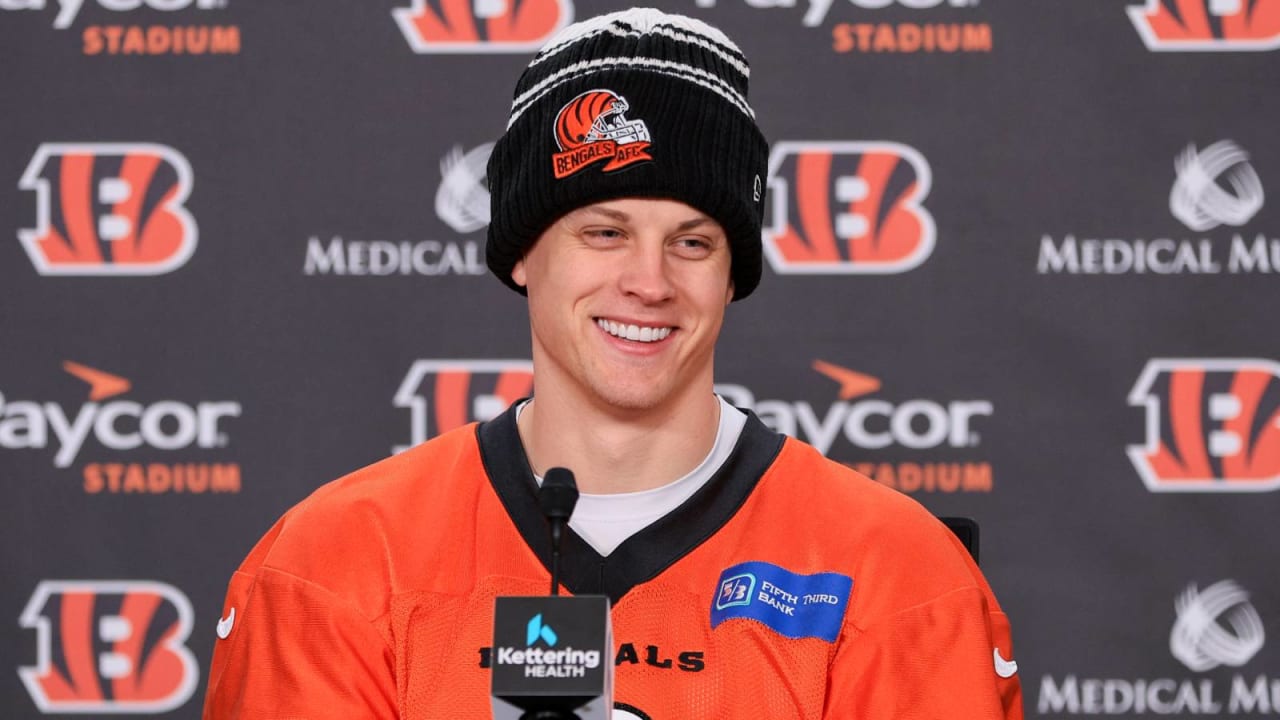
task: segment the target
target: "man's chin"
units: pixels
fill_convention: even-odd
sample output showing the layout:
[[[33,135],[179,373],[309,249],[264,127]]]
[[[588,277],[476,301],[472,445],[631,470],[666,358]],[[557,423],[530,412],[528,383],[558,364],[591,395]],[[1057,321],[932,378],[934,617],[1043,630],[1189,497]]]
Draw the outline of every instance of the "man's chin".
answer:
[[[601,404],[622,413],[641,413],[654,410],[674,400],[674,393],[653,383],[636,382],[622,387],[615,385],[596,389],[596,394]]]

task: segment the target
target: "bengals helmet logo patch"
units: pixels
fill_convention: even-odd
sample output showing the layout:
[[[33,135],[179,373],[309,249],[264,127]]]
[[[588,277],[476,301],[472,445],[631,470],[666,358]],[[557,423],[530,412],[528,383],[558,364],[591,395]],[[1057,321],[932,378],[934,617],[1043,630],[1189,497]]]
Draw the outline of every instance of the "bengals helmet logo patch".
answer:
[[[1263,51],[1280,48],[1280,0],[1149,0],[1143,5],[1127,7],[1127,11],[1145,45],[1152,51]]]
[[[36,192],[37,227],[19,230],[19,237],[37,271],[43,275],[153,275],[171,272],[186,263],[197,245],[197,226],[183,204],[192,189],[192,172],[187,159],[173,148],[154,144],[90,143],[48,143],[40,145],[19,182],[19,189]]]
[[[184,644],[191,632],[193,614],[189,600],[173,586],[155,581],[94,581],[48,580],[39,583],[19,619],[22,627],[36,629],[37,665],[19,668],[19,675],[36,706],[44,713],[163,713],[179,707],[189,700],[198,683],[198,666],[191,651]]]
[[[1128,447],[1128,455],[1149,490],[1156,492],[1256,492],[1280,489],[1280,363],[1255,359],[1154,359],[1148,362],[1128,398],[1129,405],[1146,408],[1146,444]]]
[[[392,9],[393,16],[415,53],[507,53],[536,51],[557,32],[572,22],[573,10],[570,0],[414,0],[411,7]]]
[[[558,113],[554,127],[555,140],[561,152],[553,154],[553,172],[556,179],[563,179],[598,161],[609,159],[608,163],[601,168],[602,172],[612,172],[636,163],[653,159],[647,151],[651,144],[651,138],[644,120],[629,120],[623,114],[631,109],[626,100],[612,91],[596,89],[583,93],[567,103]]]
[[[500,414],[518,399],[531,395],[533,387],[532,363],[527,360],[419,360],[414,362],[395,394],[393,404],[411,411],[411,441],[409,445],[392,448],[395,453],[434,437],[474,421],[486,421]]]
[[[931,170],[922,155],[908,146],[890,142],[780,142],[770,151],[769,184],[772,198],[771,221],[766,221],[763,235],[765,254],[774,270],[781,274],[835,274],[900,273],[919,266],[931,253],[935,243],[935,223],[930,213],[920,205],[931,187]]]

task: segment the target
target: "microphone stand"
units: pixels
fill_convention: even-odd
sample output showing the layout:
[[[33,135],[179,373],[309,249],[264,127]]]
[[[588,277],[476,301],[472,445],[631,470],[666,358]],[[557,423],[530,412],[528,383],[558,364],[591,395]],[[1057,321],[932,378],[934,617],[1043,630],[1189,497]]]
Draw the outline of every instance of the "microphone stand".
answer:
[[[571,516],[579,496],[574,476],[567,468],[555,467],[548,470],[538,493],[540,506],[549,523],[551,544],[551,578],[550,595],[559,596],[560,575],[560,559],[563,530]],[[574,712],[551,709],[527,711],[520,716],[520,720],[580,720],[579,716]]]

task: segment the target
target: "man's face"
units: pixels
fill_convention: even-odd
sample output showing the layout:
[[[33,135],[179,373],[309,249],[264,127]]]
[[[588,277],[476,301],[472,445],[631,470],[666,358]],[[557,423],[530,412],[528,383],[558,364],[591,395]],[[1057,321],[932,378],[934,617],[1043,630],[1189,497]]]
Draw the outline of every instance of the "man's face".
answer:
[[[711,392],[714,344],[733,291],[730,278],[730,251],[726,234],[717,222],[682,202],[654,199],[623,199],[594,204],[569,213],[544,232],[513,270],[511,277],[528,291],[537,394],[556,393],[619,410],[674,409],[683,398]]]

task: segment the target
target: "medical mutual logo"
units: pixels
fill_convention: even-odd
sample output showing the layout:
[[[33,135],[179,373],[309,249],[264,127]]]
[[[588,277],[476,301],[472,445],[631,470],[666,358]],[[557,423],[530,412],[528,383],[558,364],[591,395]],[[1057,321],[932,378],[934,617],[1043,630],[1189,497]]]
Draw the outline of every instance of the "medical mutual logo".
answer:
[[[1083,677],[1073,673],[1058,677],[1048,674],[1042,676],[1034,706],[1038,715],[1050,717],[1085,715],[1137,716],[1142,715],[1189,715],[1271,717],[1280,716],[1280,679],[1247,669],[1265,644],[1265,624],[1245,588],[1235,580],[1224,579],[1205,586],[1189,583],[1172,602],[1175,615],[1169,635],[1169,652],[1194,675],[1159,677]]]
[[[1249,152],[1236,142],[1226,139],[1201,146],[1192,142],[1175,154],[1172,164],[1173,173],[1166,207],[1176,222],[1153,223],[1149,237],[1126,238],[1108,230],[1094,230],[1087,234],[1066,233],[1056,237],[1047,233],[1041,237],[1037,266],[1039,274],[1121,275],[1140,274],[1169,275],[1258,274],[1280,273],[1280,238],[1252,228],[1252,224],[1265,205],[1265,193],[1260,175],[1251,163]],[[1158,217],[1154,201],[1151,216]],[[1223,228],[1231,229],[1229,237]]]
[[[1261,649],[1265,640],[1264,626],[1256,609],[1248,602],[1249,594],[1233,580],[1222,580],[1200,591],[1195,584],[1189,585],[1175,602],[1177,618],[1170,636],[1170,649],[1173,655],[1192,671],[1203,672],[1220,666],[1241,667],[1250,661]]]
[[[1152,51],[1169,52],[1265,51],[1280,48],[1280,0],[1146,0],[1145,4],[1128,6],[1127,12],[1144,44]]]
[[[489,199],[485,170],[494,143],[485,143],[468,150],[459,144],[447,150],[438,163],[439,177],[434,196],[434,207],[438,220],[450,230],[429,239],[359,239],[337,234],[313,235],[308,238],[303,265],[303,274],[309,276],[421,276],[434,277],[454,275],[479,276],[488,273],[484,258],[484,240],[480,232],[486,228],[490,220]]]
[[[132,394],[134,384],[129,378],[70,360],[61,366],[68,376],[68,390],[72,397],[88,385],[87,397],[80,404],[28,399],[0,391],[0,449],[48,455],[55,469],[77,467],[86,494],[238,493],[241,481],[239,464],[231,461],[209,462],[209,455],[219,456],[230,443],[229,430],[243,410],[237,401],[185,401]]]
[[[938,399],[904,396],[899,388],[882,393],[880,378],[818,358],[809,367],[828,391],[810,400],[759,398],[756,391],[740,384],[717,383],[714,390],[736,407],[753,410],[762,422],[774,430],[804,440],[824,454],[888,486],[910,493],[991,492],[993,483],[991,463],[980,459],[981,429],[994,412],[993,402],[985,399]]]
[[[435,210],[438,217],[457,233],[464,234],[476,232],[486,227],[490,221],[490,196],[487,185],[487,163],[495,143],[489,142],[468,150],[456,144],[440,161],[441,179],[435,195]]]
[[[1242,226],[1252,219],[1263,206],[1264,194],[1260,179],[1248,160],[1248,154],[1231,140],[1224,140],[1212,144],[1199,151],[1192,143],[1180,154],[1175,162],[1177,176],[1170,195],[1170,209],[1173,215],[1193,231],[1206,231],[1224,224],[1235,227]]]
[[[1280,489],[1280,363],[1264,359],[1190,358],[1164,358],[1148,361],[1129,395],[1128,404],[1145,409],[1145,443],[1128,447],[1128,455],[1147,488],[1153,492],[1196,492],[1205,493],[1262,492]]]
[[[969,18],[980,14],[982,0],[695,0],[698,9],[737,5],[766,23],[792,22],[816,33],[829,34],[832,50],[837,53],[882,54],[925,54],[984,53],[993,50],[993,36],[991,26],[979,17]]]

